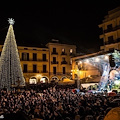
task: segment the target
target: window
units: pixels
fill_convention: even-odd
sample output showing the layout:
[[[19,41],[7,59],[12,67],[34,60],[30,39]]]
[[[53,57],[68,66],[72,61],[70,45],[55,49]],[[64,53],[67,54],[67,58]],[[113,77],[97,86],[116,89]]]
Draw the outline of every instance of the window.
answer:
[[[56,74],[56,67],[53,67],[53,74]]]
[[[114,36],[109,36],[108,39],[108,43],[113,43],[114,42],[113,37]]]
[[[27,64],[23,64],[23,72],[26,73],[27,73]]]
[[[114,48],[109,48],[109,51],[114,51]]]
[[[28,50],[28,48],[24,48],[24,50]]]
[[[107,25],[107,29],[110,30],[112,30],[112,24],[108,24],[110,25]]]
[[[33,61],[37,61],[37,53],[33,53]]]
[[[63,74],[65,74],[66,70],[65,71],[65,67],[63,67]]]
[[[37,65],[34,64],[33,67],[33,73],[36,73],[37,71]]]
[[[29,60],[29,53],[22,53],[22,60]]]
[[[43,65],[43,73],[46,73],[46,65]]]
[[[46,61],[46,54],[42,54],[42,57],[43,61]]]
[[[70,49],[70,54],[74,53],[73,52],[73,49]]]
[[[56,48],[53,48],[53,53],[56,53]]]
[[[65,53],[65,49],[63,47],[62,52],[63,53]]]
[[[65,57],[62,57],[62,61],[65,61]]]
[[[53,62],[56,62],[56,57],[53,57]]]

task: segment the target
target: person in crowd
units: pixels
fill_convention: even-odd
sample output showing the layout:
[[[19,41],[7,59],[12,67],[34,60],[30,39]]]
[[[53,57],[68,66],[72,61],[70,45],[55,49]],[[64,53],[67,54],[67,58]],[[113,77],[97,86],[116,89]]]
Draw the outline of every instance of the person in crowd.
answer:
[[[110,105],[110,100],[111,102],[114,98],[113,97],[103,96],[103,94],[102,93],[98,93],[96,94],[90,93],[80,94],[73,92],[73,89],[67,88],[68,89],[64,88],[50,87],[49,88],[42,90],[44,91],[28,90],[23,90],[20,92],[14,91],[10,91],[0,90],[0,113],[6,115],[12,114],[14,113],[15,114],[19,112],[23,112],[27,115],[32,119],[37,118],[44,120],[96,120],[100,119],[102,120],[103,116],[107,113],[108,109],[108,108],[112,107]],[[117,97],[120,98],[120,96]]]

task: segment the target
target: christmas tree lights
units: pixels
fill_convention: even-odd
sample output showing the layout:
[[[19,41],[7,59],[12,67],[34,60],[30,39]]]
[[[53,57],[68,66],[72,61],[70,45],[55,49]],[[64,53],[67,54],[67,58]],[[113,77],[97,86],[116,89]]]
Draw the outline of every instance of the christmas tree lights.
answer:
[[[18,86],[18,80],[20,81],[19,84],[19,86],[25,86],[25,81],[23,75],[22,69],[21,67],[20,60],[19,56],[16,42],[13,28],[14,21],[15,23],[14,19],[11,18],[8,20],[10,24],[7,34],[3,47],[0,60],[0,89],[5,88],[7,88],[9,91],[12,86]]]

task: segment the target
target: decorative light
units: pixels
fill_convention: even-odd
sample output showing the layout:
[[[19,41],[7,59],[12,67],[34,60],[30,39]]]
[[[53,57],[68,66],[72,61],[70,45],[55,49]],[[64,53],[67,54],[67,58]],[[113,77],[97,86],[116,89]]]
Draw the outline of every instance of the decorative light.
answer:
[[[91,77],[91,75],[88,75],[88,77]]]
[[[14,25],[15,22],[13,18],[8,18],[8,21],[10,25]]]
[[[83,61],[80,61],[79,60],[78,65],[83,63],[81,62]]]
[[[41,74],[37,74],[36,76],[37,78],[41,78],[43,76]]]
[[[88,60],[87,58],[86,63],[89,63],[89,59]]]
[[[3,47],[1,55],[0,64],[0,88],[4,88],[4,87],[8,89],[9,90],[11,90],[11,86],[25,86],[25,80],[23,76],[22,68],[20,63],[20,59],[19,56],[16,42],[14,33],[13,26],[12,26],[14,23],[14,19],[10,18],[8,19],[10,20],[8,20],[10,24],[7,34]]]
[[[99,58],[95,58],[95,62],[99,62],[100,59]]]
[[[108,55],[105,55],[104,58],[106,60],[108,60],[109,59]]]

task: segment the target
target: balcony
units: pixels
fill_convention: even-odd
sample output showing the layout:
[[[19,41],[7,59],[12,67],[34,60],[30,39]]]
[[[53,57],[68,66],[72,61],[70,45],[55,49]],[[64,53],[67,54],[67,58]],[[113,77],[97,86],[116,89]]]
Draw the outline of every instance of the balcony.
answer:
[[[51,64],[58,64],[60,62],[56,61],[51,61]]]
[[[72,74],[69,72],[65,72],[67,73],[63,74],[63,72],[56,72],[56,74],[55,74],[52,72],[50,72],[50,75],[70,75]]]
[[[48,73],[48,71],[41,71],[41,73]]]
[[[106,33],[118,30],[119,28],[120,30],[120,25],[117,25],[119,26],[113,27],[114,28],[104,30],[104,33]]]
[[[21,57],[20,61],[35,61],[39,62],[37,61],[42,62],[48,62],[47,58],[46,60],[40,59],[32,60],[34,59],[22,59]]]
[[[69,56],[75,56],[75,54],[74,53],[70,53]]]
[[[63,52],[62,51],[61,55],[67,55],[67,53]]]
[[[23,73],[39,73],[39,71],[27,70],[29,71],[23,71]]]
[[[120,38],[117,39],[112,41],[109,41],[105,42],[105,45],[114,44],[120,42]]]
[[[67,62],[66,61],[62,61],[61,64],[67,64]]]
[[[51,55],[58,55],[58,53],[56,52],[52,52]]]

